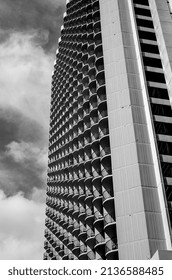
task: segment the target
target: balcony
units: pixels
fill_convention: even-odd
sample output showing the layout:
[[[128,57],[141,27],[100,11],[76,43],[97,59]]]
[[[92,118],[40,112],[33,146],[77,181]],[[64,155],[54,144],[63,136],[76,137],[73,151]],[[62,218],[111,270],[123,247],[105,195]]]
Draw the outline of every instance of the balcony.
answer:
[[[172,143],[172,136],[170,135],[157,134],[157,137],[158,141],[167,142]]]
[[[88,35],[87,39],[88,43],[88,47],[87,51],[89,52],[90,45],[94,44],[94,33],[92,32],[89,34]]]
[[[99,136],[100,138],[105,136],[106,135],[110,134],[109,133],[108,120],[108,118],[107,117],[103,117],[99,122]]]
[[[90,206],[86,205],[86,215],[85,222],[89,225],[93,225],[94,219],[93,211],[92,207],[92,203]]]
[[[63,248],[61,249],[60,250],[58,253],[61,258],[63,258],[64,254],[64,249]]]
[[[104,217],[104,230],[109,237],[113,237],[116,232],[116,226],[115,215],[113,211],[114,209],[114,205],[110,210],[111,211],[110,213],[106,213]]]
[[[92,173],[94,178],[99,177],[100,177],[101,173],[100,158],[99,156],[98,158],[94,158],[92,161]]]
[[[89,101],[88,100],[84,102],[83,105],[84,116],[87,116],[89,113],[90,112],[90,108]]]
[[[84,163],[83,162],[79,164],[78,167],[78,175],[81,180],[85,175]]]
[[[91,160],[92,156],[91,158],[91,146],[89,142],[84,148],[85,161],[87,161]]]
[[[88,180],[88,181],[92,179],[92,169],[91,160],[90,160],[86,162],[85,163],[85,175],[86,179],[84,180]]]
[[[80,211],[80,212],[78,216],[79,221],[84,222],[86,214],[86,212],[83,206],[82,208],[81,206]]]
[[[100,45],[95,48],[96,59],[97,57],[96,66],[98,71],[100,71],[104,69],[103,56],[103,50],[102,45]],[[98,67],[101,66],[101,68]]]
[[[96,22],[100,21],[100,14],[99,10],[96,10],[93,14],[93,18],[94,22]]]
[[[83,142],[81,143],[83,143],[81,147],[79,148],[78,153],[78,161],[79,163],[83,163],[84,161],[84,151],[83,147],[84,143],[84,139]],[[82,137],[83,139],[83,136],[81,136],[80,140],[80,142]]]
[[[83,91],[83,95],[84,101],[85,102],[89,101],[90,94],[89,93],[89,89],[87,88]]]
[[[44,253],[43,260],[48,260],[48,254],[46,253]]]
[[[109,136],[107,135],[103,137],[102,137],[100,141],[100,153],[101,157],[104,157],[105,155],[109,155],[111,151],[110,150],[110,143]]]
[[[105,204],[107,199],[107,201],[110,199],[114,197],[113,187],[112,176],[113,175],[110,175],[105,177],[102,179],[103,197],[103,200]]]
[[[89,144],[91,141],[91,134],[90,129],[87,129],[84,133],[84,144],[85,146]]]
[[[172,211],[172,201],[168,201],[168,208],[171,213]]]
[[[79,225],[78,227],[74,227],[72,233],[75,237],[78,237],[79,231]]]
[[[96,108],[97,108],[97,93],[94,93],[96,94],[92,94],[90,97],[90,101],[91,107],[92,110]]]
[[[91,59],[90,58],[94,56],[94,60],[95,58],[94,54],[95,52],[95,46],[93,41],[92,43],[89,44],[91,45],[89,45],[87,50],[90,57],[88,58]],[[88,60],[88,63],[90,67],[94,67],[91,65],[93,65],[90,61],[90,60]]]
[[[62,260],[68,260],[68,258],[69,260],[68,255],[64,255],[62,258]]]
[[[88,54],[86,50],[85,55],[84,53],[81,59],[81,61],[84,62],[82,63],[86,65],[88,60]],[[78,70],[81,71],[82,67]]]
[[[44,243],[44,249],[47,250],[48,248],[48,242],[46,240]]]
[[[111,160],[111,156],[109,155],[104,156],[101,160],[101,169],[102,175],[103,177],[108,176],[112,174]]]
[[[69,241],[69,243],[67,245],[68,249],[71,250],[74,248],[74,244],[73,241]]]
[[[97,87],[96,80],[94,80],[90,82],[89,85],[89,89],[91,94],[95,94],[96,92]]]
[[[94,178],[93,181],[93,191],[94,199],[100,197],[102,197],[102,188],[101,181],[101,177],[97,177],[99,178]]]
[[[80,253],[79,258],[79,260],[88,260],[87,252],[86,251],[82,253]]]
[[[77,258],[79,256],[80,250],[80,244],[78,239],[76,238],[74,241],[74,249],[73,247],[72,252]]]
[[[95,235],[93,231],[94,230],[89,229],[88,231],[87,229],[87,236],[86,243],[88,247],[89,245],[89,248],[93,249],[95,245]]]
[[[91,126],[92,126],[98,123],[98,113],[96,108],[93,108],[91,111],[90,116],[91,122]]]
[[[92,124],[91,131],[91,138],[93,142],[99,139],[99,131],[98,126],[99,125],[95,124],[93,126]]]
[[[96,58],[95,53],[95,47],[94,43],[92,44],[88,47],[88,50],[89,56],[88,61],[89,69],[94,69],[95,65]]]
[[[117,243],[111,240],[110,240],[106,242],[105,251],[106,255],[106,259],[109,260],[117,260],[119,259],[118,252],[118,248]]]
[[[80,227],[80,232],[78,236],[78,239],[85,243],[85,241],[87,237],[86,228],[83,226]]]
[[[78,217],[79,212],[79,208],[77,204],[75,202],[73,212],[72,214],[73,218]]]
[[[99,232],[96,236],[96,243],[94,248],[97,253],[101,256],[102,256],[103,259],[105,259],[105,241],[104,236],[100,233]]]
[[[98,106],[98,112],[99,118],[100,120],[106,117],[107,117],[107,105],[106,101],[102,101]]]
[[[94,81],[96,76],[96,71],[95,67],[94,67],[90,69],[88,73],[88,74],[90,81]]]
[[[79,149],[82,148],[83,148],[84,144],[84,139],[83,134],[80,134],[78,137],[78,145]],[[79,152],[79,157],[80,155],[80,150]],[[84,131],[84,126],[83,129]],[[84,125],[85,127],[85,124]],[[79,127],[78,126],[78,128],[79,128]]]
[[[172,156],[170,155],[160,155],[160,160],[165,163],[172,163]]]
[[[95,255],[94,251],[90,250],[89,252],[88,250],[87,257],[88,255],[88,260],[94,260],[95,259]]]
[[[85,76],[83,79],[82,84],[83,82],[84,90],[88,88],[89,80],[88,76]]]
[[[171,181],[172,183],[172,178],[168,177],[166,177],[165,180],[165,188],[166,196],[168,201],[172,201],[172,185]]]
[[[84,128],[85,130],[90,128],[91,125],[90,118],[89,114],[85,116],[84,119]],[[84,144],[84,143],[83,142],[83,144]]]
[[[56,243],[55,250],[57,253],[58,253],[60,249],[60,243],[58,243],[57,245]]]
[[[68,237],[65,237],[62,242],[63,242],[64,245],[67,245],[68,243]]]
[[[99,202],[99,208],[100,206],[99,210],[95,210],[95,214],[94,212],[95,218],[94,225],[99,231],[102,230],[103,230],[104,224],[103,210],[102,208],[101,199],[97,199],[99,200],[95,202]]]
[[[79,196],[79,188],[77,183],[79,182],[76,182],[74,186],[73,195],[73,197],[72,197],[74,201],[77,201]],[[74,208],[74,210],[75,210],[75,209]]]

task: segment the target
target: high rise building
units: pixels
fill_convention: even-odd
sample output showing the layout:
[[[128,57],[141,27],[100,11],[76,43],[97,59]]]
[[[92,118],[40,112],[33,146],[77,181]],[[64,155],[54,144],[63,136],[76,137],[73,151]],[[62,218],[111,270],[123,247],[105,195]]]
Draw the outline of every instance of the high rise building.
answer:
[[[46,208],[45,254],[44,259],[82,260],[101,259],[150,259],[154,256],[158,258],[170,258],[172,247],[172,111],[171,107],[172,91],[172,28],[171,1],[161,0],[71,0],[66,3],[66,11],[57,50],[52,81],[49,151],[49,163]]]

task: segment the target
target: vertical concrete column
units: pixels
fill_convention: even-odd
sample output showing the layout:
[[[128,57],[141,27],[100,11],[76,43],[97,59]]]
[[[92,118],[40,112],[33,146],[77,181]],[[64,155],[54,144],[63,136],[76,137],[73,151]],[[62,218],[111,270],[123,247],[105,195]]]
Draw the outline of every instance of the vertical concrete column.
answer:
[[[140,79],[140,75],[134,41],[129,8],[129,1],[113,0],[100,0],[100,6],[103,44],[107,98],[112,159],[112,170],[114,187],[117,230],[118,239],[119,255],[119,259],[150,259],[157,249],[166,249],[165,239],[156,181],[155,172],[147,124],[143,99],[143,87]]]

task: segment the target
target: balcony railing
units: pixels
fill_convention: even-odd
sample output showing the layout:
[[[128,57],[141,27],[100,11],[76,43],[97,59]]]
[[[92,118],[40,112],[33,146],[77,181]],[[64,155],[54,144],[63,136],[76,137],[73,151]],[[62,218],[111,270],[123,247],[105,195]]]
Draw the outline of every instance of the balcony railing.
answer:
[[[106,246],[105,247],[106,253],[108,253],[110,251],[119,249],[118,248],[117,241],[115,242],[111,240],[110,240],[106,242]]]
[[[105,240],[103,236],[101,235],[103,234],[97,234],[96,237],[96,245],[99,244],[105,243]]]
[[[108,214],[104,216],[104,224],[106,225],[112,223],[116,222],[115,221],[115,217]],[[112,215],[114,215],[113,213]]]

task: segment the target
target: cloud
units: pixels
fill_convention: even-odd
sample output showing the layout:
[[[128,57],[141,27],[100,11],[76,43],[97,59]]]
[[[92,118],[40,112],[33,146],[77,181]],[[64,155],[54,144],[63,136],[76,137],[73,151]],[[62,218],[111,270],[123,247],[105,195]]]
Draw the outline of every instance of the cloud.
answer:
[[[47,156],[46,149],[40,149],[40,147],[35,146],[31,143],[21,142],[14,142],[14,141],[9,144],[5,147],[7,148],[6,155],[7,156],[11,157],[16,163],[20,163],[25,166],[27,166],[31,163],[35,162],[35,165],[39,167],[39,169],[43,169],[44,170],[46,166]]]
[[[42,148],[38,146],[34,143],[30,143],[21,141],[22,142],[16,142],[14,141],[6,145],[6,151],[1,155],[0,174],[0,186],[4,191],[6,195],[14,195],[16,192],[21,191],[24,193],[25,197],[32,197],[33,190],[37,189],[41,189],[45,192],[46,181],[47,159],[48,158],[47,151],[47,147]]]
[[[11,259],[11,260],[18,259],[43,259],[44,223],[44,212],[45,208],[44,204],[39,202],[31,201],[23,197],[22,193],[18,193],[14,196],[10,197],[6,197],[4,193],[0,190],[0,225],[1,229],[0,234],[0,260]]]
[[[23,176],[22,172],[15,169],[11,168],[11,164],[7,165],[5,165],[1,160],[0,167],[0,189],[4,191],[7,196],[15,194],[20,189],[26,192],[26,196],[28,189],[27,191],[28,184],[27,179],[25,182],[24,174]]]
[[[0,159],[0,187],[4,190],[7,195],[13,195],[18,191],[23,191],[27,198],[32,192],[33,188],[45,188],[46,182],[46,173],[48,158],[47,154],[48,146],[49,105],[50,101],[52,62],[52,56],[44,52],[43,48],[35,44],[35,38],[39,36],[35,31],[28,34],[16,33],[11,35],[9,39],[0,45],[0,84],[1,88],[0,103],[0,128],[1,130],[0,145],[1,154]]]
[[[38,40],[39,44],[47,51],[54,51],[54,47],[60,34],[60,27],[62,23],[63,18],[62,17],[62,13],[65,9],[65,1],[63,0],[18,0],[6,0],[4,1],[0,1],[0,10],[1,28],[3,31],[3,36],[1,36],[1,41],[7,39],[11,33],[18,31],[21,32],[29,32],[29,30],[38,30],[41,35],[46,37],[46,40]]]
[[[0,142],[0,149],[1,153],[5,148],[6,150],[6,145],[12,142],[13,141],[20,141],[36,143],[39,147],[48,146],[48,123],[49,117],[47,117],[47,120],[42,120],[45,122],[41,123],[39,118],[37,121],[36,116],[32,119],[28,117],[21,112],[16,108],[16,109],[9,107],[2,102],[0,105],[4,107],[5,108],[0,108],[0,129],[1,133]],[[17,101],[20,103],[20,100]],[[48,103],[47,106],[49,107]]]
[[[45,180],[44,175],[45,177],[44,171],[46,170],[47,166],[47,160],[48,156],[47,152],[47,148],[41,148],[32,143],[20,142],[16,142],[14,141],[12,142],[6,146],[6,150],[5,155],[6,157],[10,157],[15,163],[20,164],[24,167],[28,169],[33,168],[39,172],[38,177],[39,175],[40,179]]]
[[[41,47],[37,46],[33,43],[34,39],[40,36],[38,33],[32,32],[26,35],[19,33],[12,34],[7,41],[0,45],[0,84],[1,88],[0,103],[0,108],[7,108],[16,110],[25,116],[37,122],[42,126],[47,126],[49,117],[49,107],[51,80],[52,64],[52,57],[46,54]]]
[[[30,195],[29,199],[35,201],[35,202],[44,203],[44,207],[45,209],[45,204],[46,206],[45,201],[46,201],[45,198],[46,194],[44,189],[39,189],[35,187],[34,189],[33,187],[32,193]]]
[[[46,173],[48,158],[47,156],[48,144],[49,110],[51,86],[51,75],[53,68],[53,60],[55,55],[45,51],[44,47],[50,39],[49,35],[54,27],[54,33],[57,29],[57,22],[58,12],[61,14],[60,6],[64,6],[64,1],[44,1],[40,0],[24,1],[16,0],[14,1],[9,0],[0,2],[1,33],[8,31],[8,37],[0,42],[0,85],[1,89],[0,100],[0,128],[1,132],[0,143],[0,187],[4,190],[7,195],[14,195],[17,191],[22,191],[26,197],[30,197],[34,188],[39,189],[45,189],[46,181]],[[57,38],[57,33],[54,37],[54,43]],[[49,29],[51,20],[51,28]]]
[[[1,133],[0,142],[0,224],[1,229],[0,234],[0,259],[42,259],[43,251],[45,208],[45,198],[46,172],[48,159],[47,155],[48,141],[49,111],[51,84],[51,75],[53,68],[53,63],[58,38],[60,34],[60,27],[63,21],[62,14],[65,9],[65,0],[10,0],[0,1],[0,20],[1,24],[0,31],[0,86],[1,90],[0,99],[0,129]]]

